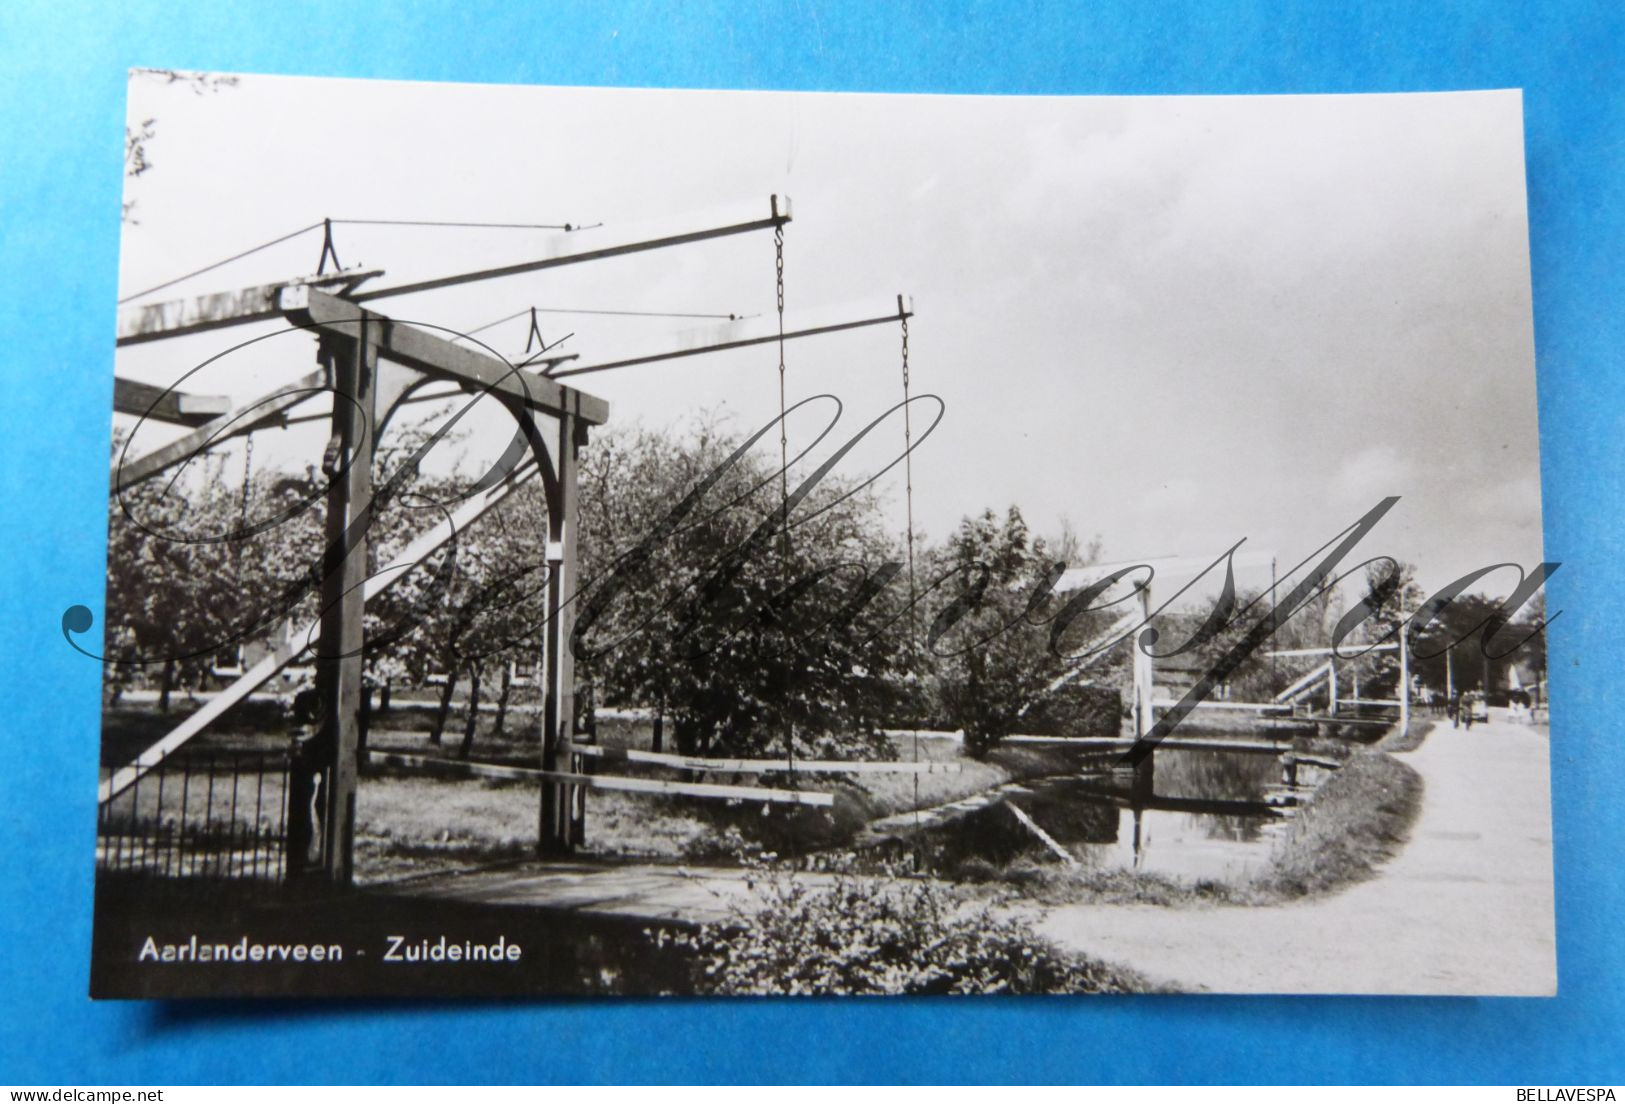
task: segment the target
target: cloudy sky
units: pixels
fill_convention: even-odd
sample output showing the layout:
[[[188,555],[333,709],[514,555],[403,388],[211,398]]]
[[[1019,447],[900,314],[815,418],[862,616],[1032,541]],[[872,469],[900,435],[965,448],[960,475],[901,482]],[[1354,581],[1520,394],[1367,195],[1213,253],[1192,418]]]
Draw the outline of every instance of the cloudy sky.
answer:
[[[911,342],[915,389],[941,395],[947,413],[915,461],[919,527],[940,538],[965,514],[1018,503],[1035,529],[1099,534],[1108,560],[1213,554],[1241,538],[1294,564],[1389,493],[1403,501],[1362,548],[1415,561],[1428,585],[1495,562],[1540,560],[1539,484],[1520,100],[1516,92],[1335,97],[995,98],[591,90],[326,81],[251,76],[211,94],[137,75],[131,82],[131,120],[155,119],[150,171],[129,182],[121,296],[326,217],[604,224],[568,235],[581,249],[637,233],[641,224],[697,227],[765,214],[770,193],[794,198],[785,259],[789,311],[914,296]],[[373,303],[396,317],[468,330],[527,307],[754,314],[773,311],[772,236],[756,234]],[[707,409],[750,431],[777,413],[776,353],[765,347],[581,377],[577,383],[611,401],[614,421],[678,425]],[[377,286],[523,260],[552,245],[558,232],[340,226],[339,258],[388,270]],[[881,327],[789,345],[789,395],[838,394],[846,412],[832,445],[899,400],[898,332]],[[666,348],[684,320],[548,314],[543,332],[589,363],[610,351]],[[199,373],[191,389],[247,398],[313,367],[310,340],[279,339]],[[143,300],[233,288],[314,271],[321,235],[306,235]],[[163,383],[266,325],[120,350],[119,372]],[[319,435],[289,429],[264,445],[286,463],[318,458]],[[479,334],[505,354],[523,349],[527,324],[521,319]],[[850,468],[879,467],[898,443],[859,449]],[[791,423],[792,445],[817,433],[811,416]],[[886,480],[901,530],[900,479]]]

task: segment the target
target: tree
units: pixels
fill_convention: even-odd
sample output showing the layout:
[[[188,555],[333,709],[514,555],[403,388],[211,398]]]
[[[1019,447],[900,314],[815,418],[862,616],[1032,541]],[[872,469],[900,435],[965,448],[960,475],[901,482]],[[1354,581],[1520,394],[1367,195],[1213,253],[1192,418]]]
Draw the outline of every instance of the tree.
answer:
[[[1515,633],[1514,639],[1524,640],[1509,658],[1526,664],[1537,684],[1543,684],[1547,676],[1547,623],[1545,594],[1543,590],[1533,595],[1514,621],[1509,631]]]
[[[1489,690],[1505,678],[1497,673],[1510,666],[1522,666],[1536,681],[1544,680],[1546,669],[1544,592],[1537,592],[1509,624],[1501,599],[1478,593],[1458,595],[1437,611],[1425,628],[1412,634],[1412,667],[1424,683],[1442,689],[1448,685],[1458,692],[1475,689]]]
[[[1068,668],[1067,659],[1050,645],[1050,627],[1033,607],[1033,599],[1058,564],[1042,538],[1033,538],[1018,508],[1012,505],[1001,522],[990,508],[978,517],[963,519],[958,530],[931,558],[930,579],[945,584],[947,598],[932,624],[934,680],[939,708],[947,722],[963,729],[966,751],[980,759],[1003,738],[1016,730],[1025,713]]]
[[[110,509],[107,618],[110,658],[122,664],[160,667],[162,705],[177,680],[206,673],[216,654],[243,644],[270,640],[284,622],[310,623],[319,613],[325,537],[325,478],[312,467],[298,475],[264,467],[246,472],[241,480],[227,474],[228,456],[218,450],[124,491]],[[402,671],[411,666],[412,634],[427,615],[445,610],[435,592],[443,553],[367,606],[368,666]],[[410,487],[419,497],[451,495],[457,486],[452,481],[416,479],[398,484],[393,502],[386,488],[391,466],[426,438],[426,431],[408,430],[393,447],[379,451],[375,473],[377,487],[368,535],[369,569],[374,572],[438,515],[407,507],[403,490]],[[124,434],[117,434],[114,457],[123,455]]]
[[[877,498],[837,478],[826,479],[793,511],[785,534],[777,469],[747,453],[734,456],[740,442],[703,416],[683,435],[631,426],[601,433],[582,460],[582,587],[577,653],[578,672],[593,683],[604,701],[650,706],[673,721],[676,744],[684,753],[782,754],[794,734],[796,754],[864,745],[893,709],[906,660],[901,554],[882,526]]]
[[[469,707],[459,754],[466,759],[472,748],[482,687],[492,673],[500,679],[492,734],[500,733],[505,725],[515,667],[533,668],[544,648],[547,619],[547,508],[542,486],[533,482],[510,496],[470,531],[463,545],[460,579],[448,619],[437,620],[445,635],[449,694],[459,663],[469,678]]]
[[[131,72],[132,79],[152,80],[172,85],[179,84],[187,86],[198,96],[224,88],[237,86],[237,76],[190,72],[162,69],[136,69]],[[126,177],[138,178],[153,167],[149,149],[157,134],[157,117],[148,117],[134,124],[126,123]],[[135,206],[135,200],[125,200],[122,207],[123,221],[135,223],[132,213]]]
[[[231,536],[240,523],[240,500],[231,494],[221,474],[224,459],[216,457],[176,474],[173,480],[154,479],[129,489],[113,503],[110,512],[106,611],[108,659],[117,668],[157,668],[160,710],[168,711],[172,690],[205,674],[219,652],[245,639],[244,627],[255,624],[257,587],[249,578],[262,566],[258,557],[246,556]],[[125,435],[115,434],[113,456],[121,454]]]
[[[1304,600],[1270,637],[1232,669],[1215,691],[1235,701],[1268,702],[1307,672],[1326,661],[1327,656],[1280,658],[1270,653],[1328,647],[1344,607],[1339,589],[1325,584]],[[1216,599],[1213,608],[1187,613],[1169,613],[1159,616],[1159,643],[1152,654],[1159,659],[1181,653],[1180,664],[1200,674],[1215,670],[1220,663],[1262,620],[1271,616],[1275,605],[1291,592],[1293,583],[1285,579],[1271,592],[1261,588],[1238,589],[1227,617]],[[1340,676],[1369,666],[1367,659],[1339,663]],[[1220,625],[1213,622],[1215,615],[1226,617]],[[1204,628],[1212,634],[1202,640]]]
[[[540,649],[540,628],[545,618],[545,595],[534,582],[545,577],[546,509],[541,487],[535,481],[521,488],[371,602],[367,610],[367,665],[375,680],[394,676],[419,687],[438,674],[445,675],[429,741],[440,744],[458,683],[466,676],[470,691],[459,754],[468,758],[475,738],[482,690],[490,673],[501,672],[496,730],[501,731],[511,692],[510,673],[515,662],[529,666]],[[375,494],[369,538],[370,571],[378,572],[424,530],[444,520],[474,485],[465,475],[430,477],[403,467],[427,445],[441,419],[432,412],[426,419],[397,426],[381,441],[375,459]],[[454,433],[434,445],[444,448],[462,438]]]

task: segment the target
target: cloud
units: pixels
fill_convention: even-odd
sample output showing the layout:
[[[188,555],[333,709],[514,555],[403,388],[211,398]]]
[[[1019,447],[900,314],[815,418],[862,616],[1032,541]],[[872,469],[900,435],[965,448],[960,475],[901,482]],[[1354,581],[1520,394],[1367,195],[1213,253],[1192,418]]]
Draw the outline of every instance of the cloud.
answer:
[[[1333,478],[1333,491],[1341,499],[1356,503],[1369,504],[1387,495],[1405,495],[1414,488],[1417,478],[1416,466],[1400,454],[1394,446],[1384,444],[1366,448],[1343,460]]]
[[[1173,521],[1193,510],[1209,505],[1209,498],[1198,481],[1188,477],[1176,477],[1162,483],[1137,499],[1136,508],[1143,513]]]

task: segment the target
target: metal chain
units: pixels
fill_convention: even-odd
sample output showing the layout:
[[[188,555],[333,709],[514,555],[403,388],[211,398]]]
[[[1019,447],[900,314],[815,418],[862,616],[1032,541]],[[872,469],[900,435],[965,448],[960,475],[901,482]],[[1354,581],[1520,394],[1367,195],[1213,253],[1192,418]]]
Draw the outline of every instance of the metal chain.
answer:
[[[251,477],[254,449],[254,438],[250,433],[245,440],[245,456],[240,510],[239,531],[246,531],[251,495]]]
[[[910,390],[909,331],[908,319],[905,315],[901,320],[901,359],[905,437],[905,493],[907,517],[907,547],[911,605],[911,618],[915,593],[914,533],[912,471],[912,443],[910,405]]]
[[[912,461],[912,440],[910,410],[910,388],[909,333],[908,319],[905,314],[900,320],[901,332],[901,362],[905,440],[905,484],[907,560],[909,591],[909,616],[910,632],[908,645],[909,665],[913,669],[917,656],[918,632],[916,602],[915,538],[913,512]],[[913,776],[916,851],[914,857],[916,871],[922,866],[918,847],[920,821],[919,774],[917,770]],[[913,719],[913,758],[917,766],[920,752],[918,719],[916,715]],[[916,702],[910,702],[910,713],[915,713]]]
[[[786,412],[786,367],[784,347],[784,311],[785,303],[784,280],[784,234],[782,225],[775,228],[776,301],[778,329],[778,369],[780,413],[781,475],[781,509],[783,532],[782,554],[787,558],[789,549],[788,524],[788,462]]]
[[[784,348],[784,233],[782,224],[774,227],[775,253],[776,301],[778,329],[778,371],[780,414],[781,478],[781,525],[780,580],[781,590],[786,586],[790,555],[788,509],[788,459],[786,381],[786,368]],[[786,762],[790,772],[790,784],[794,787],[794,722],[786,724]]]

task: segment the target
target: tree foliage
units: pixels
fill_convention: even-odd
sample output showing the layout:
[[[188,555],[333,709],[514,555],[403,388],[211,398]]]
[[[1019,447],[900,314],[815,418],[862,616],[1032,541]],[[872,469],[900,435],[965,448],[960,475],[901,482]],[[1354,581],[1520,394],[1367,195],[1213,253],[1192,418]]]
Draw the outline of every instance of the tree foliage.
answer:
[[[189,87],[197,96],[238,85],[238,76],[144,68],[132,71],[131,78]],[[153,167],[150,151],[151,145],[157,135],[157,117],[148,117],[132,124],[126,123],[125,169],[127,177],[140,177]],[[135,204],[134,199],[123,202],[122,217],[127,222],[134,222],[132,215]]]
[[[901,555],[884,529],[875,496],[833,476],[822,482],[791,512],[786,533],[778,472],[706,419],[685,437],[633,427],[600,435],[584,458],[582,474],[582,597],[577,669],[599,685],[603,700],[654,706],[672,719],[677,745],[684,752],[782,753],[793,736],[798,754],[862,744],[889,715],[908,656],[902,622],[906,594],[898,575]]]
[[[1510,618],[1501,599],[1478,593],[1455,596],[1411,636],[1411,669],[1423,684],[1442,692],[1448,687],[1459,693],[1466,690],[1484,690],[1503,681],[1500,672],[1514,665],[1538,683],[1546,676],[1546,610],[1543,592],[1539,592]]]
[[[956,532],[930,557],[932,581],[941,583],[946,594],[931,629],[935,693],[944,721],[964,731],[966,750],[978,758],[1019,727],[1025,715],[1070,666],[1062,651],[1051,646],[1050,615],[1043,601],[1049,576],[1066,562],[1054,558],[1043,538],[1032,535],[1018,508],[1011,505],[1002,520],[990,510],[964,519]]]

